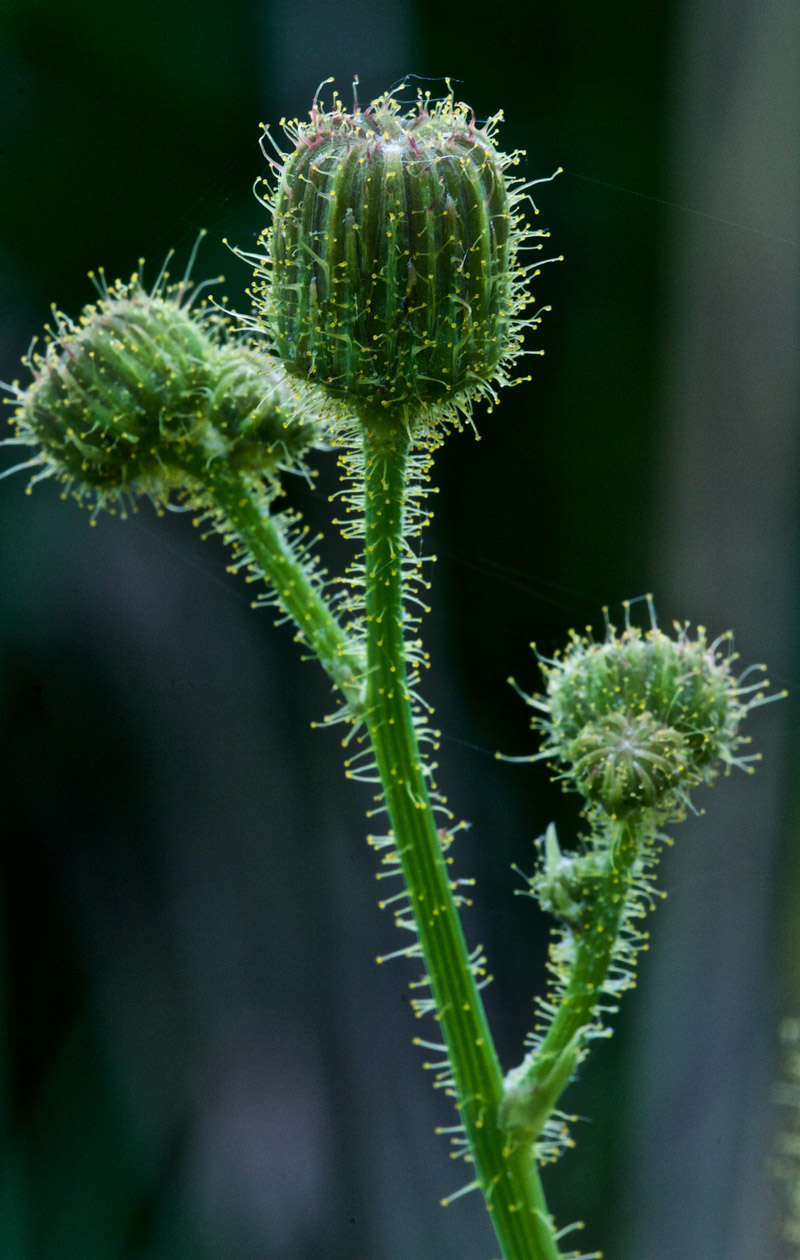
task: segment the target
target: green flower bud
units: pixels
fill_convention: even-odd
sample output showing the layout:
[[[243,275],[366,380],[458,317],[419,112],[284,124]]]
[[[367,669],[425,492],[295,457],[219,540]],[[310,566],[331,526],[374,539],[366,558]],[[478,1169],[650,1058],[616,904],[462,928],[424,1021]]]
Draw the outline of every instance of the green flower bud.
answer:
[[[364,108],[347,113],[336,96],[330,113],[313,106],[308,123],[282,124],[295,147],[281,164],[277,187],[265,202],[273,220],[260,239],[267,253],[259,261],[253,293],[259,322],[287,370],[321,386],[331,396],[350,399],[356,411],[377,407],[404,408],[410,416],[432,408],[452,419],[480,394],[495,398],[494,385],[508,383],[507,369],[521,355],[524,329],[539,322],[539,316],[522,317],[532,300],[527,288],[529,269],[519,264],[519,247],[546,232],[531,232],[519,211],[526,186],[508,176],[522,155],[498,151],[493,140],[501,113],[479,127],[471,110],[450,96],[431,106],[428,93],[408,110],[386,93]]]
[[[691,638],[688,626],[677,626],[674,639],[657,628],[651,604],[652,627],[646,632],[630,624],[627,604],[625,631],[618,633],[609,623],[604,643],[574,634],[565,653],[550,661],[539,659],[546,686],[545,696],[524,697],[538,712],[532,723],[547,738],[539,757],[554,761],[561,778],[609,815],[621,818],[635,811],[654,810],[662,817],[681,814],[691,788],[714,779],[720,767],[740,766],[748,770],[755,757],[741,757],[739,750],[749,741],[738,732],[747,711],[766,700],[762,682],[743,687],[732,671],[737,657],[730,649],[730,633],[709,644],[701,626]]]
[[[219,346],[208,381],[207,410],[210,432],[206,436],[210,447],[217,435],[223,440],[224,454],[230,467],[261,476],[277,468],[301,466],[303,454],[320,438],[320,427],[302,413],[296,396],[280,364],[236,340]]]
[[[285,463],[297,462],[316,436],[314,427],[298,415],[297,401],[281,367],[233,337],[229,318],[218,309],[194,308],[186,299],[187,283],[165,288],[162,276],[150,293],[143,288],[137,276],[108,288],[101,274],[99,301],[85,307],[77,323],[54,309],[55,328],[47,328],[44,349],[25,358],[34,380],[25,388],[10,386],[16,436],[8,442],[37,448],[38,454],[24,466],[41,467],[34,480],[55,476],[81,501],[87,496],[102,505],[142,492],[164,502],[174,488],[196,489],[194,473],[221,456],[242,471],[265,476]]]
[[[543,909],[577,931],[585,918],[587,900],[595,890],[600,871],[596,854],[592,852],[564,853],[559,846],[555,825],[550,823],[541,842],[541,868],[532,879],[527,880]]]

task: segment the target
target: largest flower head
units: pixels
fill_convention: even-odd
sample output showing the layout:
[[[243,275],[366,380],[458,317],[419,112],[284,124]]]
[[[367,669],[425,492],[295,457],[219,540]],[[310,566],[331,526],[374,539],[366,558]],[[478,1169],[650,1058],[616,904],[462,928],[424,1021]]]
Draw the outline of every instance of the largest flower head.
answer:
[[[350,113],[335,96],[329,113],[314,105],[307,121],[282,124],[294,148],[277,165],[278,185],[263,198],[272,218],[261,238],[254,290],[256,319],[289,372],[321,386],[327,395],[350,398],[355,408],[403,408],[410,417],[433,409],[450,417],[468,410],[472,399],[508,382],[508,369],[521,354],[524,329],[538,322],[527,285],[530,269],[519,262],[520,245],[546,233],[530,231],[520,210],[528,186],[509,175],[521,154],[500,152],[494,141],[501,113],[479,126],[472,111],[450,95],[434,104],[422,93],[410,109],[386,93],[362,109],[356,101]]]

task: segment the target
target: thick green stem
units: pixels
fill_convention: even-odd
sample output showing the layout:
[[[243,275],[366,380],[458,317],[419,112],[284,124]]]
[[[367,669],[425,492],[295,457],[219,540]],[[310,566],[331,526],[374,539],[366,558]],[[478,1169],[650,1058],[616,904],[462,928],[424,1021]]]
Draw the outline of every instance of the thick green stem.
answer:
[[[471,1148],[477,1180],[485,1196],[505,1260],[555,1260],[560,1255],[552,1233],[536,1164],[530,1146],[510,1150],[496,1119],[502,1092],[502,1075],[471,966],[430,801],[413,718],[406,663],[403,609],[403,516],[405,504],[408,439],[403,425],[382,414],[364,415],[366,636],[367,670],[366,717],[395,842],[417,928],[419,944],[449,1056],[458,1108]]]
[[[286,530],[269,512],[268,501],[221,461],[208,464],[201,460],[185,460],[186,468],[207,490],[233,533],[241,542],[271,587],[278,604],[296,625],[299,637],[317,657],[345,701],[353,717],[359,718],[363,709],[363,659],[343,628],[318,587],[311,579]]]

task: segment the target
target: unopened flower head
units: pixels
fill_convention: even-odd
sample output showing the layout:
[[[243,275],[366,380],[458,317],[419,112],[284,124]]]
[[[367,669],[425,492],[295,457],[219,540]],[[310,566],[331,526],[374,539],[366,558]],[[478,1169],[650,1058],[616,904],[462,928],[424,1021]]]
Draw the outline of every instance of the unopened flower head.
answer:
[[[532,724],[546,736],[540,757],[552,761],[562,779],[607,813],[619,817],[645,809],[653,809],[662,817],[681,814],[693,787],[714,779],[721,767],[741,766],[747,770],[757,757],[742,755],[740,749],[750,741],[740,734],[740,724],[750,709],[777,696],[764,695],[765,680],[744,685],[747,673],[736,677],[730,633],[709,644],[702,626],[692,633],[687,625],[676,625],[674,638],[658,629],[651,606],[652,626],[646,632],[631,624],[626,604],[626,624],[621,634],[609,623],[603,643],[574,633],[564,654],[540,663],[546,688],[544,696],[525,697],[538,712]]]
[[[163,273],[152,290],[145,290],[137,275],[108,287],[101,272],[97,285],[100,299],[84,308],[76,323],[54,308],[54,326],[46,328],[44,349],[32,349],[24,362],[32,374],[31,384],[8,386],[16,435],[6,443],[35,448],[35,454],[21,466],[35,469],[33,481],[53,476],[78,498],[108,506],[143,492],[163,502],[173,489],[192,485],[191,467],[225,456],[231,466],[259,475],[300,458],[316,434],[313,426],[298,417],[298,404],[280,365],[246,346],[231,331],[231,321],[220,309],[191,305],[188,282],[167,286]]]
[[[495,386],[509,382],[508,369],[520,357],[525,330],[540,320],[530,311],[529,268],[521,263],[518,251],[546,232],[532,232],[520,211],[527,186],[509,176],[521,154],[501,152],[494,144],[500,113],[479,126],[471,109],[450,95],[434,104],[422,93],[409,109],[387,93],[349,113],[335,95],[330,113],[314,104],[308,122],[283,123],[294,149],[280,161],[277,187],[264,195],[271,221],[260,239],[266,253],[256,259],[255,321],[267,334],[273,349],[290,371],[322,387],[329,397],[347,398],[355,408],[404,408],[409,419],[427,411],[453,418],[481,394],[495,398]]]

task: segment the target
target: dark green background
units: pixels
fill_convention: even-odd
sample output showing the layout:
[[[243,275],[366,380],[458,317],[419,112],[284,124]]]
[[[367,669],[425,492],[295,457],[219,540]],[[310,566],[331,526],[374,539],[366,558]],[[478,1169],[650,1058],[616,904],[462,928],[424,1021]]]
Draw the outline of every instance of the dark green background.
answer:
[[[363,100],[411,73],[436,94],[449,74],[480,117],[504,108],[503,144],[526,149],[525,178],[567,172],[534,192],[557,255],[535,283],[547,314],[526,383],[477,421],[482,441],[455,435],[439,455],[433,609],[424,626],[434,665],[425,682],[443,732],[439,779],[455,811],[474,825],[458,842],[457,869],[478,879],[468,936],[484,942],[496,980],[486,994],[504,1066],[515,1064],[542,980],[547,928],[510,870],[554,816],[567,837],[576,813],[539,769],[496,764],[492,751],[533,752],[525,711],[504,680],[537,686],[531,639],[549,653],[573,626],[602,625],[601,605],[653,591],[661,619],[701,619],[714,634],[733,626],[744,662],[767,658],[775,682],[796,692],[798,307],[798,11],[792,3],[640,3],[382,3],[64,3],[5,0],[0,5],[0,378],[10,379],[52,302],[74,315],[91,296],[89,268],[126,278],[144,255],[152,279],[172,246],[181,270],[200,228],[208,229],[196,274],[226,273],[231,304],[244,308],[247,271],[221,239],[252,249],[264,217],[249,190],[264,168],[257,123],[305,113],[318,82],[332,73],[345,100],[356,72]],[[226,567],[221,545],[201,542],[186,516],[90,519],[46,484],[26,498],[22,473],[0,487],[0,804],[3,826],[3,1053],[0,1254],[7,1260],[487,1260],[497,1251],[475,1195],[442,1211],[437,1201],[470,1178],[432,1131],[451,1114],[421,1070],[404,963],[375,968],[373,957],[397,945],[389,916],[376,910],[375,859],[364,843],[366,791],[343,782],[337,735],[308,728],[332,707],[325,682]],[[778,1253],[767,1173],[777,1017],[800,1012],[792,699],[751,722],[766,765],[705,795],[706,816],[683,825],[663,873],[671,898],[653,921],[654,948],[607,1044],[599,1044],[567,1103],[592,1121],[577,1125],[578,1148],[546,1177],[558,1223],[585,1218],[585,1245],[618,1260],[758,1260]],[[329,518],[325,467],[315,492],[293,492],[319,526]],[[324,547],[331,569],[342,569],[349,553],[333,534]]]

